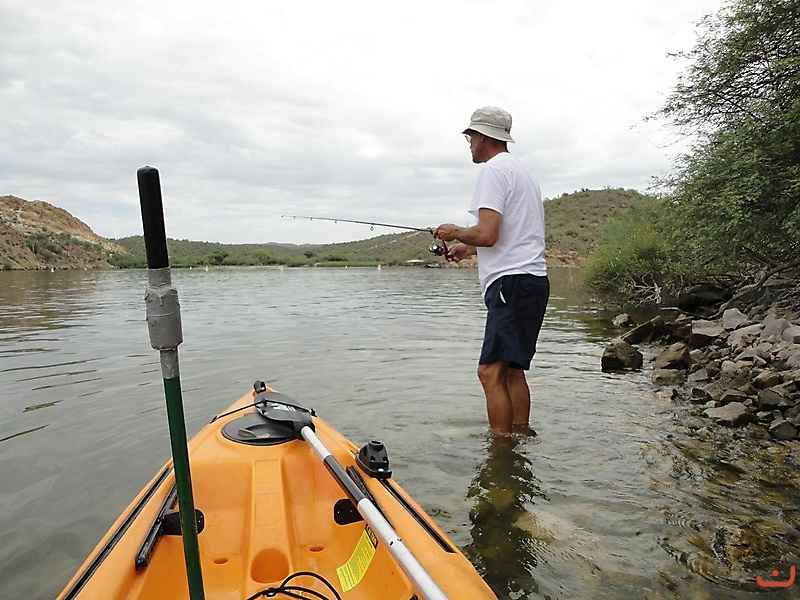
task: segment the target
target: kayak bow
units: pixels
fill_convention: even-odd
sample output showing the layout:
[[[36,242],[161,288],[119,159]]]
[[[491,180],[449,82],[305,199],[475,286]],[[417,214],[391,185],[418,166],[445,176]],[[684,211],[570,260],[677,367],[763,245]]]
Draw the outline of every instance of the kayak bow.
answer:
[[[388,458],[374,440],[360,450],[326,422],[270,388],[258,387],[241,398],[203,429],[189,443],[195,504],[204,517],[198,544],[206,598],[243,600],[260,596],[275,597],[287,578],[316,593],[308,598],[335,598],[330,587],[344,600],[496,599],[469,561],[418,504],[391,478]],[[162,469],[125,510],[67,586],[58,599],[189,599],[179,528],[168,527],[154,536],[153,531],[170,511],[175,480],[171,462]],[[283,419],[272,418],[277,411],[301,413],[302,427]],[[137,560],[145,546],[149,559],[137,569]],[[413,560],[398,558],[396,548]],[[329,466],[334,460],[339,466],[335,474]],[[355,508],[351,494],[359,498]]]

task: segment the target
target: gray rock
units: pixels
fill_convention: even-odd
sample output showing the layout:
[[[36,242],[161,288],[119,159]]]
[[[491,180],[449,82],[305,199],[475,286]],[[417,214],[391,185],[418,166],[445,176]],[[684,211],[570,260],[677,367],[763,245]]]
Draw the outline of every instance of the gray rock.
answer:
[[[748,321],[748,317],[735,307],[724,311],[722,318],[722,327],[728,331],[735,330]]]
[[[749,360],[755,362],[755,359],[759,359],[765,363],[771,360],[771,354],[767,351],[765,351],[760,345],[757,347],[749,347],[738,354],[734,359],[736,361],[742,361]]]
[[[774,417],[772,411],[760,411],[756,413],[756,418],[759,422],[764,423],[768,423],[774,420]]]
[[[711,344],[718,339],[728,334],[722,327],[713,321],[703,320],[696,320],[692,322],[692,331],[688,341],[689,345],[695,348],[699,348],[707,346]]]
[[[664,327],[664,321],[661,316],[657,316],[649,321],[640,325],[625,333],[621,339],[630,344],[636,344],[648,342],[659,337],[663,333]]]
[[[706,382],[710,381],[711,377],[707,369],[706,368],[702,368],[698,370],[689,374],[686,380],[691,383],[699,383]]]
[[[784,418],[788,419],[793,421],[800,417],[800,405],[795,405],[797,406],[787,409],[783,414]]]
[[[798,436],[798,429],[794,424],[787,420],[774,420],[769,427],[769,433],[774,439],[788,441],[796,440]]]
[[[739,427],[748,423],[751,417],[745,405],[740,402],[734,402],[722,407],[706,409],[704,414],[716,422],[723,425],[733,427]]]
[[[787,341],[796,344],[800,344],[800,325],[791,325],[785,329],[782,333],[782,338]]]
[[[748,338],[752,340],[759,338],[763,329],[763,324],[757,323],[752,325],[740,328],[730,333],[728,339],[728,344],[731,346],[736,346],[740,344],[744,338]]]
[[[663,386],[669,386],[680,385],[686,381],[686,370],[659,368],[653,370],[653,372],[651,380],[653,384]]]
[[[611,372],[641,369],[643,362],[643,354],[635,348],[629,343],[620,338],[615,338],[605,349],[601,358],[601,370],[604,372]]]
[[[770,370],[764,370],[753,379],[753,383],[756,388],[763,389],[772,387],[781,383],[782,379],[780,373]]]
[[[719,400],[720,404],[724,406],[734,402],[739,402],[744,404],[748,400],[748,396],[745,392],[738,390],[734,389],[730,389],[723,393],[723,394]]]
[[[734,361],[727,360],[722,362],[720,370],[720,375],[724,377],[742,377],[744,371],[741,365]]]
[[[768,314],[763,322],[764,328],[761,334],[761,337],[766,338],[782,339],[782,334],[790,325],[789,321],[783,318],[776,317],[774,314]]]
[[[794,407],[796,403],[792,400],[790,395],[784,387],[780,386],[773,386],[773,387],[760,390],[758,393],[758,406],[759,410],[774,410],[776,409],[783,410]]]
[[[613,319],[612,324],[617,327],[631,327],[637,325],[633,319],[628,313],[623,313],[618,315]]]
[[[675,369],[680,370],[689,368],[691,362],[689,348],[682,342],[676,342],[665,349],[655,358],[654,365],[654,369]]]

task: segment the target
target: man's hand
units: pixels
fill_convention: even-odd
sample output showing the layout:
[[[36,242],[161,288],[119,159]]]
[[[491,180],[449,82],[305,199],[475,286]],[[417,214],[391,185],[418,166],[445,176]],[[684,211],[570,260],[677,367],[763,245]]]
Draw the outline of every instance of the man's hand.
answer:
[[[446,242],[457,239],[462,228],[451,223],[442,224],[437,227],[433,233],[433,236]]]
[[[478,214],[478,222],[470,227],[460,227],[451,223],[441,224],[433,232],[434,237],[447,241],[457,240],[465,244],[476,247],[492,247],[497,241],[502,220],[502,214],[494,210],[486,208],[480,208]]]
[[[462,243],[457,243],[448,247],[448,260],[456,261],[456,262],[468,257],[476,254],[477,250],[474,246],[470,246]]]

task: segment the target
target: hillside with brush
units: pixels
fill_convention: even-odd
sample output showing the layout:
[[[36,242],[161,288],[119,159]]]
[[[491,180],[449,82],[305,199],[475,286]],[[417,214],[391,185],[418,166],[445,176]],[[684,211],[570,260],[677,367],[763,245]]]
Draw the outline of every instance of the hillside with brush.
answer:
[[[0,270],[63,268],[71,269],[82,268],[112,268],[111,256],[125,251],[112,242],[95,234],[89,226],[66,211],[43,201],[28,201],[12,196],[0,196]]]
[[[1,196],[0,201],[0,269],[85,268],[141,268],[146,266],[143,237],[138,235],[109,241],[94,234],[89,226],[61,209],[41,201],[30,202],[11,196]],[[284,265],[289,266],[357,266],[431,264],[446,265],[445,261],[429,252],[428,247],[436,241],[427,232],[405,232],[381,235],[357,241],[332,244],[230,244],[170,239],[169,246],[172,266],[179,267]],[[599,230],[602,224],[619,216],[631,208],[643,205],[654,200],[633,190],[605,189],[601,190],[583,190],[545,201],[548,264],[552,266],[581,266],[588,255],[599,246]],[[469,266],[475,262],[463,261],[459,266]]]

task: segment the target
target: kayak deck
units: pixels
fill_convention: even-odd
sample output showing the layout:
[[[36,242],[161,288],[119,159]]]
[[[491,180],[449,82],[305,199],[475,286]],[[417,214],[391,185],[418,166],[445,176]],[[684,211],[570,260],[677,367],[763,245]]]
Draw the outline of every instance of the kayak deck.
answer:
[[[304,440],[248,441],[250,430],[231,440],[231,431],[257,421],[253,393],[243,396],[188,443],[195,508],[203,514],[204,526],[199,536],[200,557],[206,599],[245,600],[269,588],[277,589],[288,576],[307,571],[327,581],[343,599],[400,600],[422,599],[383,543],[357,513],[331,473]],[[147,564],[136,570],[136,557],[174,486],[174,476],[169,462],[122,514],[58,598],[188,599],[189,595],[181,535],[164,535],[152,547]],[[315,433],[330,452],[366,490],[402,540],[450,599],[496,598],[465,557],[407,493],[391,479],[373,479],[356,466],[358,448],[321,419],[313,417]],[[335,597],[325,584],[314,576],[300,575],[288,584],[309,588],[330,599]]]

